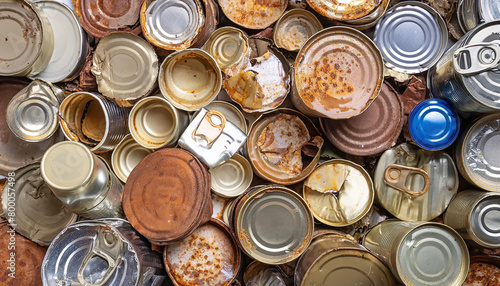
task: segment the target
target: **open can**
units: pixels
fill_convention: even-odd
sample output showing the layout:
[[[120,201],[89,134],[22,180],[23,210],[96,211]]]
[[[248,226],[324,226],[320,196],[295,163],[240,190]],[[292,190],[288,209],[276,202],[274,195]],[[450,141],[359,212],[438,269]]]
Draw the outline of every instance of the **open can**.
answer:
[[[317,19],[315,15],[304,9],[293,9],[284,13],[276,23],[273,30],[273,40],[278,48],[283,48],[289,51],[298,52],[303,45],[307,40],[309,38],[317,32],[323,29],[321,22]]]
[[[218,3],[226,17],[234,23],[240,26],[250,29],[265,29],[279,19],[284,12],[288,4],[289,0],[276,0],[270,1],[248,0],[244,1],[234,0],[219,0]]]
[[[153,150],[144,147],[137,143],[131,135],[127,135],[116,147],[113,151],[111,159],[111,164],[114,172],[119,179],[125,184],[130,173],[141,160],[149,154],[153,152]]]

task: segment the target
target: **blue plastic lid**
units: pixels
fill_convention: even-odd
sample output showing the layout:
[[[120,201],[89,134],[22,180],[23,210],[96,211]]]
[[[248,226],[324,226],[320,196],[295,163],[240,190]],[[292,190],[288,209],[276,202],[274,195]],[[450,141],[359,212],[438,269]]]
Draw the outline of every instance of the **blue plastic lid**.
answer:
[[[409,122],[409,131],[415,143],[424,149],[431,150],[441,150],[451,145],[456,139],[460,130],[460,119],[456,111],[444,100],[436,98],[425,100],[414,107],[410,115]]]

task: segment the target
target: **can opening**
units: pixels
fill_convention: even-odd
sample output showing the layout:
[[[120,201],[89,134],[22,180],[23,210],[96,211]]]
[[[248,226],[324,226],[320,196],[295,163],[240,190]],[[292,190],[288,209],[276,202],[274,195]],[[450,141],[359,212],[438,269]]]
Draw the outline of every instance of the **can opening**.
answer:
[[[102,282],[103,282],[104,275],[109,268],[110,267],[107,261],[99,256],[95,256],[90,259],[90,260],[87,267],[83,270],[83,279],[90,285],[98,285]]]

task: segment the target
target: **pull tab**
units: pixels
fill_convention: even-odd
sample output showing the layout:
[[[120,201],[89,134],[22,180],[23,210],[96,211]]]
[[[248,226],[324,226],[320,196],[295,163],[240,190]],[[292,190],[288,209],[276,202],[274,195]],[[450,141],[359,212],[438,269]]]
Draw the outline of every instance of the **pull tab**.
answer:
[[[428,173],[422,169],[411,167],[395,164],[390,164],[386,169],[384,175],[384,180],[387,185],[392,187],[398,190],[408,194],[413,197],[424,195],[428,190],[430,186],[430,177]],[[422,190],[417,192],[411,190],[406,187],[406,182],[410,174],[418,174],[423,176],[424,180],[424,186]]]
[[[204,137],[207,141],[209,146],[219,137],[223,130],[225,126],[226,120],[223,114],[218,111],[212,110],[207,112],[195,131],[194,136],[200,136]],[[219,124],[214,123],[211,116],[217,116],[220,120]]]
[[[114,272],[119,264],[122,253],[122,240],[111,231],[106,229],[100,229],[91,249],[84,258],[80,267],[78,271],[78,279],[79,283],[83,286],[100,286],[104,285]],[[102,257],[108,264],[108,268],[98,284],[92,284],[88,282],[84,279],[83,273],[89,262],[94,256]]]
[[[496,68],[500,65],[500,40],[487,43],[478,43],[465,46],[456,50],[453,56],[454,69],[459,73],[463,75],[468,76],[476,74]]]

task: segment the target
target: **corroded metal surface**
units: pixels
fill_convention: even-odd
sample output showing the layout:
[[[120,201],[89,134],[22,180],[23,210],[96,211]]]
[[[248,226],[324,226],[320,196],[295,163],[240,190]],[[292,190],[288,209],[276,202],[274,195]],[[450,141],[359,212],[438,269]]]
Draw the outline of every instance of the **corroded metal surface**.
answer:
[[[284,12],[288,4],[288,0],[249,0],[245,1],[235,0],[219,0],[218,2],[224,13],[231,21],[246,28],[253,29],[263,29],[269,26],[277,20]]]

